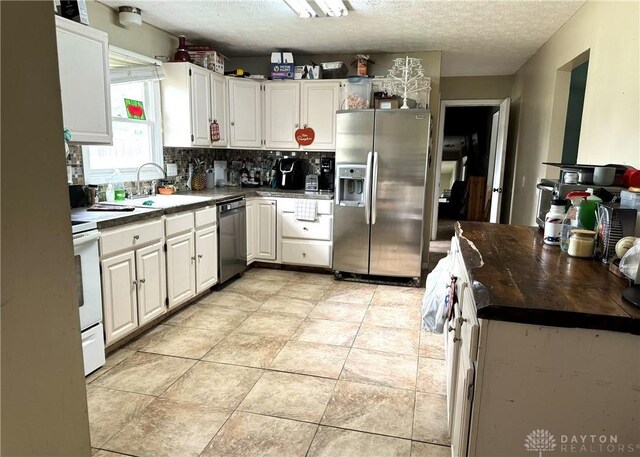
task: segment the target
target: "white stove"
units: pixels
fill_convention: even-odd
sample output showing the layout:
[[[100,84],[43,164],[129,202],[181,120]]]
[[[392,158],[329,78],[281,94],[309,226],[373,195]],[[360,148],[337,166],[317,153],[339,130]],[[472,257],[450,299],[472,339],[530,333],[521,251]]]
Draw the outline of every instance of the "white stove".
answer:
[[[100,272],[98,242],[100,235],[95,222],[72,221],[72,227],[75,263],[75,270],[80,320],[85,376],[102,366],[105,362],[104,340]]]

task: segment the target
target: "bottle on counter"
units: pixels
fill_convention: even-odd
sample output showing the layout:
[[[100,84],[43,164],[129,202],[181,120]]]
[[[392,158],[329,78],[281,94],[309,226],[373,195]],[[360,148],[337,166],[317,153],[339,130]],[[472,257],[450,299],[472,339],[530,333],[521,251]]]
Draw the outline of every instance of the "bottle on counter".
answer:
[[[126,192],[124,184],[124,175],[118,170],[120,169],[115,169],[114,173],[111,175],[109,184],[112,186],[114,197],[113,201],[124,201],[126,198]]]
[[[565,210],[567,201],[564,199],[553,199],[551,202],[551,207],[545,216],[544,235],[543,239],[545,244],[554,245],[560,245],[562,228],[566,214]]]
[[[571,235],[571,231],[574,229],[585,229],[580,223],[580,208],[581,202],[591,195],[586,192],[575,191],[567,194],[567,199],[571,201],[571,205],[568,209],[562,224],[560,245],[562,252],[567,252],[569,248],[569,242]]]
[[[245,183],[249,182],[250,179],[250,175],[249,171],[246,167],[246,163],[244,161],[240,170],[240,179],[241,183]]]

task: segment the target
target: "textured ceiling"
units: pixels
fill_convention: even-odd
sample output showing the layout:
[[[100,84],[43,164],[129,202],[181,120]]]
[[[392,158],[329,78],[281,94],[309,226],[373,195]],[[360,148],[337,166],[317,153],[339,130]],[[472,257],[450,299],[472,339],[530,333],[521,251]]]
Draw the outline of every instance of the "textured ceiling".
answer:
[[[173,34],[185,34],[191,43],[212,43],[223,53],[230,57],[267,55],[273,50],[290,50],[299,54],[334,54],[437,51],[443,51],[441,75],[446,76],[467,76],[513,74],[583,5],[585,1],[513,1],[347,0],[349,16],[339,18],[325,17],[301,20],[282,0],[212,0],[178,1],[134,0],[120,1],[106,0],[102,2],[114,8],[123,4],[142,8],[144,21]]]

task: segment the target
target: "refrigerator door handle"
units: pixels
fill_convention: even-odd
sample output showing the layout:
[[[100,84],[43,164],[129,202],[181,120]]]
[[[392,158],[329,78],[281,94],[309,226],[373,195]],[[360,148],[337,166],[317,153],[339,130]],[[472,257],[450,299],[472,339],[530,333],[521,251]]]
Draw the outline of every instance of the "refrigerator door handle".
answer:
[[[370,181],[372,162],[372,151],[369,151],[367,157],[367,162],[365,182],[365,187],[364,191],[365,195],[365,199],[364,203],[365,207],[365,218],[366,224],[370,224]]]
[[[374,151],[373,156],[373,168],[372,191],[371,220],[371,224],[374,225],[376,221],[377,211],[377,189],[378,167],[378,153]]]

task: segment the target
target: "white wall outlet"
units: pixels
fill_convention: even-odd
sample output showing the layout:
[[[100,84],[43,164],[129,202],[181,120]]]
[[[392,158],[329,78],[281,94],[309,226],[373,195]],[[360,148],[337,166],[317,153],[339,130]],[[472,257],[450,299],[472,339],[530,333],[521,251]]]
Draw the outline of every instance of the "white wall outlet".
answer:
[[[172,164],[168,163],[170,164],[166,164],[166,171],[167,177],[173,177],[177,176],[177,164]]]

